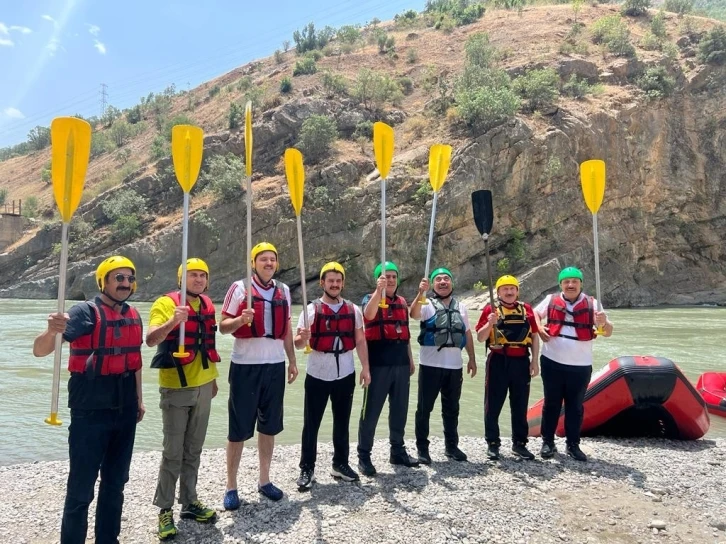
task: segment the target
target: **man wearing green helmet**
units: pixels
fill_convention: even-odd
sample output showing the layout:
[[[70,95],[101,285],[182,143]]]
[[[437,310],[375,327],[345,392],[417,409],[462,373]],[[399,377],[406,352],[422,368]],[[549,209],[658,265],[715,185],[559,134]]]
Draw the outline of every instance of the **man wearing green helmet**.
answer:
[[[362,301],[365,331],[371,375],[371,383],[364,393],[364,400],[359,423],[358,448],[359,468],[365,476],[376,476],[376,469],[371,460],[371,453],[377,423],[387,397],[389,404],[389,418],[390,464],[412,467],[418,466],[418,461],[407,453],[404,442],[404,435],[408,410],[410,379],[415,370],[410,344],[408,306],[404,298],[397,294],[399,279],[399,270],[395,263],[386,260],[385,267],[378,263],[372,276],[376,282],[376,289],[370,294],[366,295]],[[387,307],[378,306],[384,299]]]
[[[579,461],[587,461],[587,457],[580,447],[580,431],[584,412],[583,403],[592,372],[593,342],[597,335],[594,328],[602,328],[602,336],[610,337],[614,329],[604,311],[598,311],[598,301],[582,291],[583,276],[582,271],[574,267],[566,267],[559,273],[558,280],[561,292],[549,295],[533,309],[538,318],[547,320],[546,327],[540,327],[540,337],[544,343],[540,360],[541,373],[544,387],[544,405],[542,411],[541,428],[543,443],[540,453],[543,458],[552,458],[556,452],[554,438],[563,402],[565,407],[565,430],[567,442],[566,450],[568,455]]]
[[[420,283],[418,293],[412,303],[410,313],[412,319],[421,319],[421,331],[418,338],[420,349],[418,395],[415,430],[419,462],[426,464],[431,464],[429,449],[429,419],[437,397],[441,394],[442,412],[446,457],[458,461],[465,461],[468,456],[458,448],[458,429],[459,404],[463,379],[463,361],[461,350],[465,348],[468,355],[467,373],[473,378],[477,371],[476,361],[467,308],[453,297],[453,274],[445,267],[434,269],[429,278],[423,278]],[[424,305],[421,300],[433,283],[433,294]]]

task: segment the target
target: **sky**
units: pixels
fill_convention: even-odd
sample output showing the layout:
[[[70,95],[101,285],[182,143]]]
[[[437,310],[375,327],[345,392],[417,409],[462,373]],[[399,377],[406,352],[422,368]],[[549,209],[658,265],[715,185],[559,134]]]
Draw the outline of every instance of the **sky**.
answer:
[[[175,84],[178,90],[187,90],[257,58],[269,56],[287,40],[292,42],[292,33],[312,21],[316,27],[364,24],[375,17],[385,21],[407,9],[423,10],[426,0],[270,0],[264,1],[234,0],[125,0],[121,2],[94,0],[40,0],[26,1],[0,0],[0,148],[26,141],[29,131],[37,125],[48,126],[55,116],[81,114],[85,116],[100,115],[102,84],[106,84],[107,103],[121,109],[132,106],[142,97]]]

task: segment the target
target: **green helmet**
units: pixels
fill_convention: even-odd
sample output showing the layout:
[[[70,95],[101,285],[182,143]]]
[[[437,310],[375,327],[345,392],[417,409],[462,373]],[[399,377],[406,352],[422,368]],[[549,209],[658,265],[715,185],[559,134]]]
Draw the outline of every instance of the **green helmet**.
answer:
[[[429,278],[429,281],[432,282],[437,275],[444,274],[449,276],[453,283],[453,274],[448,269],[443,267],[439,267],[432,271]]]
[[[400,284],[400,280],[399,276],[400,276],[399,270],[397,266],[394,262],[390,261],[385,261],[385,271],[392,271],[396,272],[397,278],[397,285]],[[381,275],[383,266],[380,262],[375,268],[373,274],[373,278],[376,282]]]
[[[566,267],[559,272],[558,283],[560,283],[566,279],[579,279],[582,283],[583,279],[583,275],[581,270],[575,267]]]

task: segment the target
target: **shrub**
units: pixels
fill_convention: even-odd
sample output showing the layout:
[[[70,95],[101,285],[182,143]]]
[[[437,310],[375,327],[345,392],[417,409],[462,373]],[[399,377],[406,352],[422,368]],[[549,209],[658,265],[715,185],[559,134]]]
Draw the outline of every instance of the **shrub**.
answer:
[[[39,213],[39,206],[38,199],[35,195],[30,195],[24,200],[22,204],[22,216],[28,218],[36,218]]]
[[[339,96],[343,96],[347,94],[347,87],[345,79],[343,75],[334,73],[329,70],[325,70],[322,74],[321,80],[322,80],[323,89],[329,97]]]
[[[414,87],[412,78],[406,77],[399,77],[398,81],[404,95],[410,95],[413,91]]]
[[[91,139],[90,158],[93,159],[104,153],[113,151],[115,148],[114,144],[110,138],[109,135],[104,132],[93,132]]]
[[[275,50],[274,55],[274,59],[276,63],[277,64],[281,64],[283,61],[283,55],[281,51],[279,50]]]
[[[496,48],[490,44],[488,33],[476,33],[468,38],[465,44],[465,53],[467,64],[473,66],[484,69],[491,68],[496,54]]]
[[[633,16],[638,16],[646,14],[648,9],[651,5],[651,0],[625,0],[621,11],[624,15]]]
[[[314,58],[310,57],[305,57],[302,59],[297,61],[293,70],[293,76],[296,76],[309,74],[313,74],[317,72],[317,66]]]
[[[484,15],[485,9],[484,3],[478,0],[427,0],[424,13],[428,15],[429,21],[433,21],[431,25],[438,29],[445,30],[443,22],[447,18],[450,22],[451,26],[461,26],[473,23]],[[515,2],[519,0],[506,0],[511,2]]]
[[[662,8],[656,15],[652,18],[650,26],[650,30],[652,34],[659,38],[666,38],[665,14]]]
[[[156,135],[151,145],[150,150],[150,155],[153,160],[157,160],[161,159],[170,155],[170,146],[168,141],[161,135]]]
[[[1,190],[0,188],[0,206],[4,205],[7,199],[8,191],[6,188],[2,188]]]
[[[328,155],[333,143],[338,137],[337,127],[334,119],[323,115],[312,115],[303,122],[296,146],[304,154],[307,161],[312,163],[316,163]]]
[[[280,92],[284,94],[290,93],[292,91],[293,87],[292,81],[291,78],[286,76],[281,80],[280,87]]]
[[[402,92],[399,83],[389,76],[363,67],[358,74],[354,86],[353,93],[353,97],[359,101],[364,107],[370,110],[380,109],[387,102],[398,103],[402,98]]]
[[[373,122],[368,120],[361,122],[357,124],[353,134],[354,139],[363,138],[367,140],[371,139],[373,135]]]
[[[208,92],[209,97],[212,98],[220,93],[221,89],[219,85],[217,84],[210,88]]]
[[[701,62],[709,64],[722,65],[726,63],[726,30],[720,25],[713,28],[702,40],[699,45],[698,57]]]
[[[289,40],[283,40],[282,45],[283,47],[283,51],[286,52],[289,50],[291,44]]]
[[[409,64],[415,64],[418,62],[419,58],[417,50],[413,48],[409,48],[406,53],[406,59]]]
[[[591,90],[588,81],[584,78],[579,80],[576,74],[572,74],[570,78],[562,87],[562,93],[575,98],[580,99],[587,95]]]
[[[337,31],[336,36],[336,40],[343,44],[355,47],[362,39],[362,35],[360,29],[358,25],[345,25],[340,27]]]
[[[418,17],[418,13],[412,9],[410,9],[394,16],[394,21],[397,28],[407,28],[412,26],[415,24]]]
[[[113,222],[112,233],[112,238],[117,241],[127,241],[139,237],[141,233],[141,222],[137,214],[130,214],[119,217]]]
[[[472,289],[476,292],[480,292],[482,293],[487,291],[488,290],[488,286],[481,281],[478,281],[473,285]]]
[[[515,114],[520,106],[520,100],[514,91],[503,83],[478,88],[466,87],[455,90],[455,95],[458,113],[468,126],[476,130],[488,130],[496,126]]]
[[[136,215],[144,210],[146,205],[146,199],[131,189],[118,190],[115,195],[101,203],[101,208],[105,216],[111,221],[115,221],[122,217],[126,217]]]
[[[126,117],[127,121],[131,124],[135,124],[143,120],[142,110],[140,105],[137,104],[131,108],[126,112]]]
[[[635,50],[630,41],[630,32],[627,26],[619,14],[615,14],[598,19],[593,25],[591,30],[593,42],[604,44],[608,50],[617,56],[629,57],[635,55]]]
[[[638,83],[639,87],[643,90],[650,99],[658,99],[666,97],[672,93],[675,86],[675,79],[669,75],[665,67],[661,66],[655,66],[647,69],[643,75],[639,78]]]
[[[117,147],[122,147],[128,140],[134,136],[135,132],[130,124],[123,119],[120,118],[115,120],[109,131],[109,135],[111,139]]]
[[[49,127],[37,126],[28,132],[28,142],[33,150],[42,150],[50,145],[50,131]]]
[[[242,122],[244,118],[245,107],[240,104],[232,102],[230,104],[230,108],[228,118],[228,126],[230,130],[235,129],[239,127]]]
[[[662,45],[661,39],[656,36],[652,31],[648,31],[641,39],[639,43],[640,47],[646,50],[659,50]]]
[[[677,13],[680,16],[687,14],[693,11],[694,4],[694,0],[665,0],[663,7],[666,11]]]
[[[52,180],[52,166],[50,161],[42,168],[40,178],[41,176],[41,180],[47,184],[50,184]]]
[[[515,79],[512,86],[514,91],[520,94],[523,98],[527,100],[527,107],[530,111],[541,110],[551,107],[557,100],[559,93],[559,77],[556,71],[552,68],[537,70],[533,70]]]
[[[207,189],[220,201],[228,201],[238,199],[243,195],[243,191],[241,183],[245,175],[245,169],[243,160],[239,157],[229,152],[227,155],[215,155],[209,159],[205,171],[200,175],[200,180],[207,185]]]
[[[503,274],[509,272],[510,268],[510,261],[509,259],[505,257],[506,258],[502,258],[497,261],[497,268],[498,272]]]

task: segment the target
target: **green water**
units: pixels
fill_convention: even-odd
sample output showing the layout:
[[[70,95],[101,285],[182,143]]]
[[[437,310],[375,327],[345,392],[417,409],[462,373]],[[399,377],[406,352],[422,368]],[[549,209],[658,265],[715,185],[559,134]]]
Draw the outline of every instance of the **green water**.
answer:
[[[0,300],[0,333],[4,346],[0,353],[0,465],[67,458],[67,433],[69,418],[65,385],[68,375],[65,369],[62,374],[60,418],[65,422],[61,428],[51,427],[42,422],[49,412],[53,356],[37,359],[32,356],[32,343],[35,336],[44,329],[47,314],[55,308],[54,301]],[[642,310],[610,310],[609,315],[615,326],[614,337],[597,340],[595,352],[595,370],[621,355],[656,355],[673,359],[693,382],[706,370],[726,371],[725,352],[721,338],[723,325],[726,321],[726,308],[670,308]],[[162,439],[156,372],[148,368],[153,350],[145,348],[144,395],[147,412],[137,431],[136,450],[160,450]],[[480,373],[473,379],[465,377],[461,403],[460,434],[474,436],[483,436],[483,415],[484,353],[483,344],[476,343],[476,350]],[[226,335],[218,337],[219,350],[224,362],[220,364],[220,393],[214,400],[206,447],[217,448],[225,444],[227,428],[227,376],[232,337]],[[298,364],[301,374],[295,383],[287,387],[285,398],[285,430],[277,437],[278,443],[299,443],[303,420],[303,390],[305,356],[299,351]],[[411,385],[407,431],[408,444],[412,446],[417,381],[415,375]],[[726,437],[726,418],[712,417],[708,437]],[[357,441],[357,419],[363,396],[360,389],[356,394],[351,422],[351,441]],[[440,409],[437,402],[431,421],[431,433],[441,437]],[[542,397],[542,387],[540,377],[533,380],[530,405]],[[331,418],[328,410],[320,435],[321,440],[331,440]],[[377,437],[387,437],[387,406],[379,423]],[[504,438],[509,434],[509,414],[506,405],[500,420]],[[137,306],[146,321],[150,304],[140,302]],[[472,325],[477,321],[478,312],[470,312]],[[413,346],[416,361],[418,346],[414,341]],[[297,320],[300,306],[292,313]],[[67,357],[67,344],[63,352]]]

